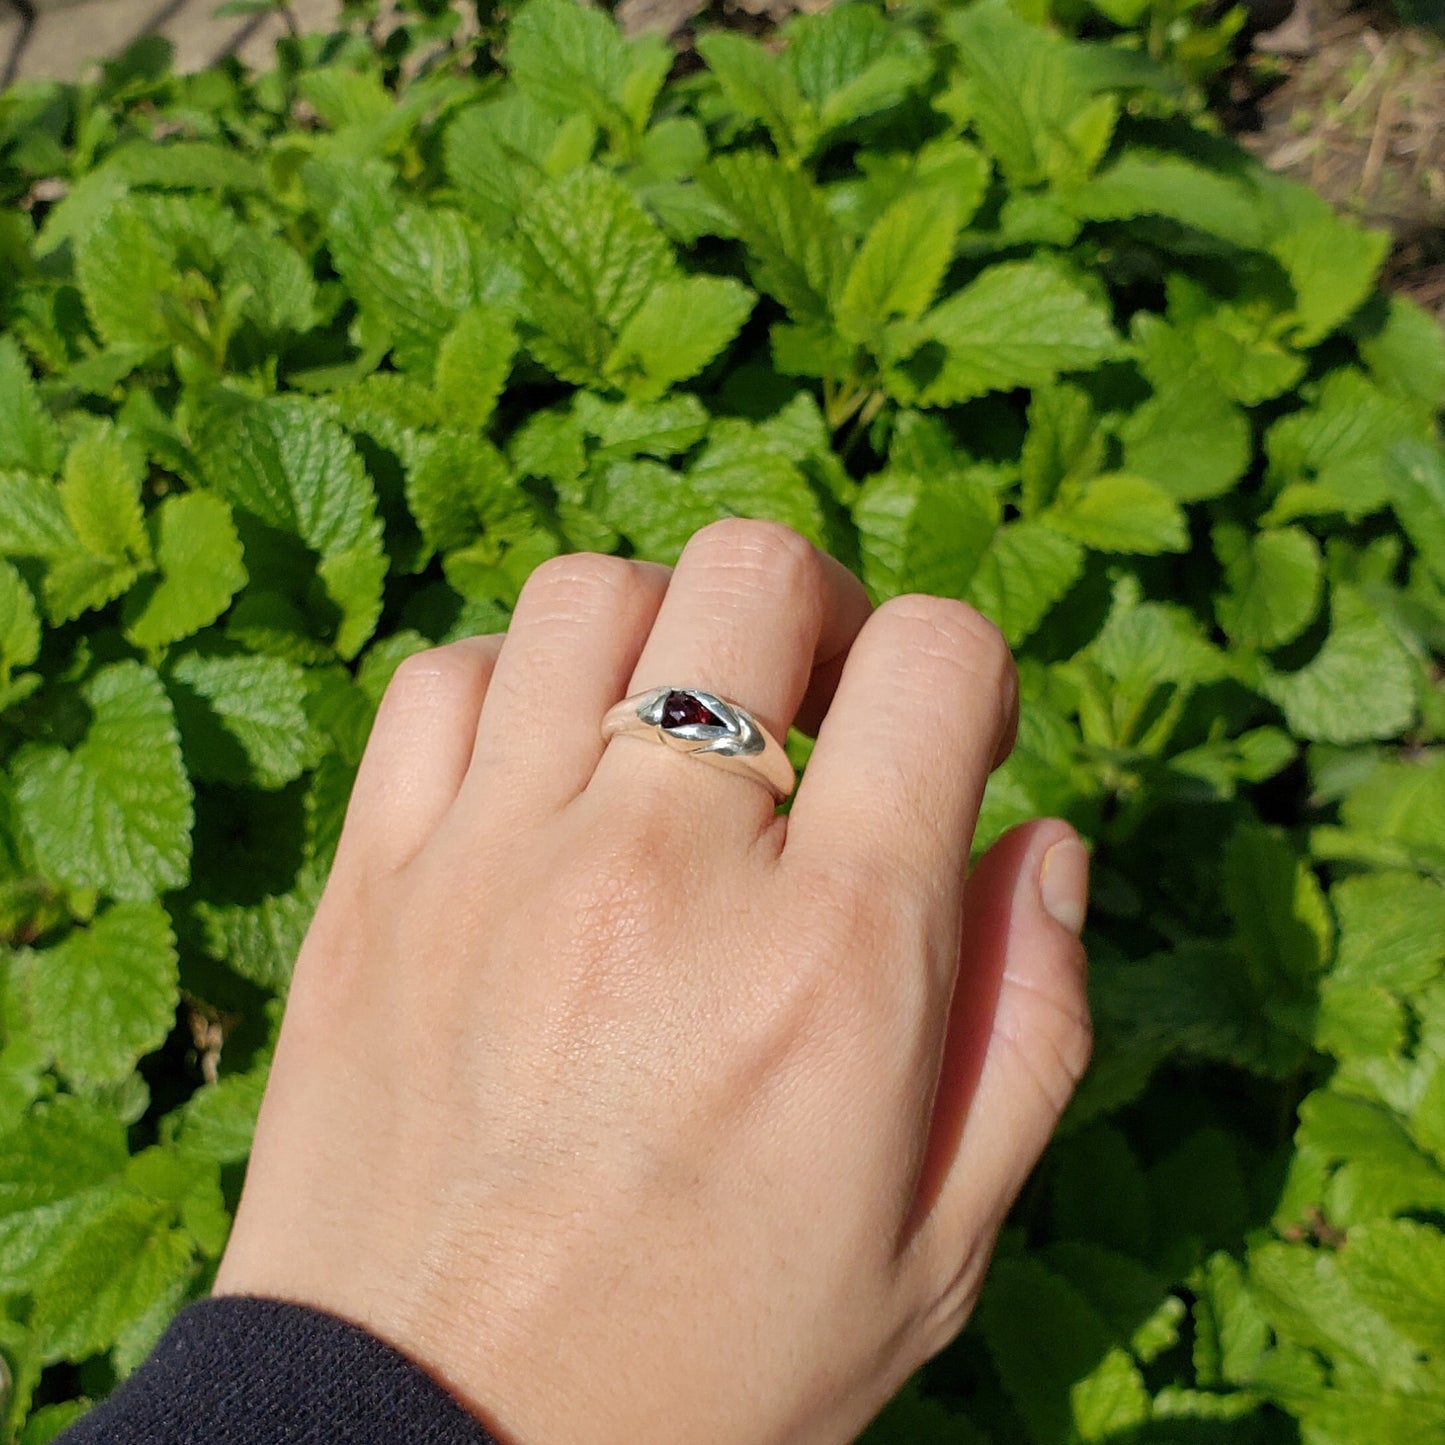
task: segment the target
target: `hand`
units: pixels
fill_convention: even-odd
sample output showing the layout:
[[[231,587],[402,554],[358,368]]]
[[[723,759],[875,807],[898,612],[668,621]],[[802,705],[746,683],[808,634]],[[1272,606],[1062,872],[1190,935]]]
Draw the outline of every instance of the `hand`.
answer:
[[[583,553],[544,563],[525,586],[508,633],[435,648],[403,662],[384,700],[357,780],[335,866],[298,961],[239,1216],[215,1288],[305,1302],[358,1322],[416,1359],[512,1445],[837,1445],[852,1438],[912,1371],[958,1332],[973,1305],[996,1233],[1086,1062],[1089,1035],[1082,978],[1086,856],[1067,824],[1043,820],[1007,834],[964,880],[984,779],[1013,741],[1017,680],[1001,635],[961,602],[904,596],[871,610],[856,579],[789,529],[730,519],[695,535],[674,569]],[[642,739],[600,739],[600,718],[621,697],[668,682],[732,697],[782,739],[790,722],[821,731],[790,815],[779,816],[765,787]]]

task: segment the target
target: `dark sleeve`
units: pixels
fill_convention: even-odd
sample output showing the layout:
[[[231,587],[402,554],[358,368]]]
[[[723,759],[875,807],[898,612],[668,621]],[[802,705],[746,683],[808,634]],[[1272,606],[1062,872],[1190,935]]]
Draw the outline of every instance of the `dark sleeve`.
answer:
[[[335,1317],[296,1305],[254,1298],[224,1297],[192,1304],[177,1316],[150,1356],[116,1391],[56,1441],[61,1445],[328,1445],[498,1445],[452,1396],[410,1360],[364,1330]]]

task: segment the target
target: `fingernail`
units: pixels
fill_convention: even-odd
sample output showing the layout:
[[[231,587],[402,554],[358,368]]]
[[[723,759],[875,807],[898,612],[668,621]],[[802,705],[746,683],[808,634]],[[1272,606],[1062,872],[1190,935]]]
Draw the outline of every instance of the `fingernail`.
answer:
[[[1040,867],[1039,884],[1040,896],[1045,909],[1057,922],[1076,935],[1081,934],[1087,914],[1089,866],[1088,852],[1077,838],[1069,837],[1054,844],[1045,853]]]

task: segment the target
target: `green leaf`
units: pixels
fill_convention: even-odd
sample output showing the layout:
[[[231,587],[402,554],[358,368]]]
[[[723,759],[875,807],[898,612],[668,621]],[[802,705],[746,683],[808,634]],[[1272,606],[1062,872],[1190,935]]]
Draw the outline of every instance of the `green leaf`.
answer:
[[[1437,883],[1409,874],[1380,873],[1342,879],[1331,890],[1330,898],[1339,920],[1340,942],[1332,977],[1338,981],[1366,981],[1390,990],[1409,991],[1422,987],[1438,977],[1440,963],[1445,959],[1445,889]],[[1355,818],[1356,826],[1370,822],[1365,818]]]
[[[1426,413],[1434,413],[1445,405],[1445,331],[1433,315],[1404,296],[1395,295],[1382,303],[1383,318],[1378,325],[1357,336],[1357,346],[1376,383],[1417,403]]]
[[[1350,1231],[1346,1247],[1340,1255],[1340,1265],[1354,1295],[1387,1320],[1395,1329],[1437,1360],[1445,1360],[1445,1237],[1439,1230],[1406,1219],[1365,1223]]]
[[[1247,418],[1194,355],[1187,339],[1143,314],[1134,321],[1133,338],[1141,353],[1141,366],[1154,388],[1154,395],[1125,419],[1118,432],[1124,448],[1124,470],[1151,481],[1182,503],[1216,497],[1230,490],[1246,472],[1253,451],[1251,431]]]
[[[302,668],[279,657],[247,656],[213,656],[192,652],[177,659],[168,676],[187,764],[194,778],[265,789],[278,789],[302,774],[316,744],[305,711],[306,681]]]
[[[538,359],[563,378],[587,385],[602,380],[601,371],[616,334],[654,287],[673,277],[677,265],[664,235],[621,182],[607,172],[591,167],[574,171],[536,189],[518,222],[518,255],[529,284],[524,303],[526,315],[539,332],[528,344]]]
[[[59,489],[61,503],[74,534],[81,547],[94,556],[148,563],[151,554],[141,504],[142,458],[138,451],[128,446],[109,424],[87,429],[72,444],[67,453]]]
[[[80,547],[66,516],[58,485],[36,476],[20,472],[0,472],[0,549],[6,556],[54,559],[75,551]]]
[[[399,363],[405,367],[431,360],[441,340],[468,310],[479,303],[507,300],[515,291],[515,275],[470,220],[459,213],[441,208],[411,207],[371,232],[364,248],[354,259],[337,257],[356,299],[396,347]]]
[[[1427,565],[1439,580],[1445,581],[1445,453],[1434,441],[1410,440],[1397,443],[1391,451],[1392,466],[1390,500],[1401,525]]]
[[[818,502],[797,464],[779,449],[771,446],[748,423],[728,422],[715,425],[713,440],[686,474],[651,461],[615,462],[602,469],[593,503],[600,514],[633,542],[641,555],[671,564],[676,561],[692,532],[721,516],[744,516],[781,522],[821,543],[822,517]]]
[[[295,397],[277,397],[258,402],[228,400],[207,413],[198,446],[213,484],[236,507],[272,527],[296,537],[321,558],[316,574],[327,598],[337,613],[335,647],[342,656],[353,656],[370,636],[380,612],[382,585],[387,571],[374,490],[348,435],[319,406]]]
[[[670,387],[695,375],[731,343],[752,311],[757,299],[751,290],[728,278],[696,276],[660,283],[624,324],[605,366],[606,376],[619,382],[633,399],[652,400],[661,397]],[[680,329],[677,318],[687,317],[687,325]]]
[[[1224,892],[1240,944],[1257,987],[1269,1005],[1313,1004],[1315,981],[1328,962],[1333,943],[1333,924],[1319,884],[1306,862],[1278,833],[1254,826],[1240,826],[1231,837],[1223,858]]]
[[[1031,1258],[996,1260],[979,1306],[978,1327],[997,1371],[1034,1445],[1062,1445],[1069,1440],[1104,1441],[1143,1422],[1148,1416],[1148,1396],[1137,1368],[1090,1302],[1060,1276]]]
[[[937,360],[915,350],[909,383],[900,386],[896,371],[889,381],[899,400],[909,400],[915,388],[920,405],[949,405],[994,391],[1046,384],[1068,370],[1092,368],[1117,353],[1119,342],[1104,307],[1086,290],[1050,262],[1022,261],[996,264],[924,316],[918,324],[919,339],[943,348]]]
[[[1002,0],[987,0],[950,14],[944,26],[958,53],[967,82],[962,98],[962,110],[1007,177],[1017,187],[1034,185],[1051,177],[1084,177],[1096,164],[1108,140],[1109,130],[1090,136],[1076,127],[1081,118],[1087,118],[1091,99],[1064,41],[1050,32],[1029,24]]]
[[[656,91],[666,71],[666,53],[651,35],[629,47],[608,15],[564,0],[532,0],[517,13],[508,29],[506,56],[508,68],[519,89],[538,105],[567,115],[580,106],[602,124],[616,124],[622,116],[639,132],[645,125]]]
[[[1269,250],[1284,268],[1295,291],[1294,345],[1301,349],[1317,344],[1349,318],[1372,290],[1391,243],[1386,231],[1365,230],[1355,223],[1335,215],[1324,201],[1302,185],[1271,177],[1272,197],[1286,217],[1285,229],[1272,240]]]
[[[940,187],[907,192],[892,203],[872,226],[851,265],[838,304],[838,328],[844,336],[857,342],[872,342],[887,321],[897,318],[915,322],[932,302],[951,259],[961,219],[961,208],[956,197]]]
[[[867,5],[843,5],[816,14],[796,13],[787,26],[785,59],[800,92],[817,112],[820,132],[824,134],[901,101],[909,90],[927,77],[931,68],[926,57],[905,44],[913,37],[900,27],[890,27],[879,13]]]
[[[1149,480],[1122,473],[1106,473],[1060,495],[1044,517],[1058,531],[1096,550],[1150,555],[1188,550],[1188,531],[1184,512],[1175,500]]]
[[[32,594],[18,572],[8,563],[0,562],[0,680],[8,684],[13,670],[31,665],[39,657],[41,637],[39,619]]]
[[[214,494],[199,492],[166,497],[149,518],[150,544],[159,575],[145,579],[127,595],[123,611],[126,637],[138,647],[156,650],[194,634],[220,617],[247,580],[242,547],[228,505]]]
[[[744,244],[751,273],[758,288],[777,298],[796,320],[822,322],[830,318],[833,300],[841,288],[849,257],[848,243],[819,190],[803,174],[762,153],[737,152],[716,158],[698,174],[698,181],[733,221]]]
[[[464,313],[439,344],[436,367],[436,400],[442,416],[454,427],[479,430],[489,422],[512,367],[518,344],[512,316],[496,307],[477,306]]]
[[[40,400],[28,366],[13,337],[0,335],[0,471],[14,468],[48,476],[58,467],[60,449],[58,428]]]
[[[1066,203],[1073,214],[1090,221],[1128,220],[1141,216],[1162,216],[1251,250],[1259,247],[1265,238],[1259,200],[1246,180],[1196,163],[1182,156],[1130,146],[1111,165],[1080,186],[1065,193]]]
[[[1033,633],[1050,609],[1068,593],[1083,571],[1084,551],[1077,543],[1042,522],[1021,520],[1000,527],[979,562],[964,596],[1000,628],[1011,646],[1018,646]]]
[[[1350,518],[1365,516],[1389,503],[1400,473],[1395,450],[1402,441],[1430,439],[1416,409],[1406,400],[1384,393],[1356,370],[1344,369],[1330,372],[1323,381],[1314,407],[1282,418],[1270,430],[1265,441],[1272,472],[1288,484],[1264,520],[1275,523],[1314,513],[1339,512]]]
[[[174,1127],[176,1142],[182,1151],[226,1164],[244,1162],[250,1151],[256,1122],[269,1073],[269,1060],[244,1073],[226,1075],[198,1089],[182,1107],[166,1119]]]
[[[800,92],[790,65],[754,38],[724,30],[715,30],[698,38],[696,47],[734,111],[747,120],[761,122],[768,130],[783,154],[806,150],[817,127],[814,114]]]
[[[1107,440],[1095,417],[1089,395],[1078,387],[1061,384],[1035,389],[1028,410],[1029,429],[1023,444],[1020,460],[1023,512],[1030,516],[1047,506],[1065,483],[1083,484],[1101,472]]]
[[[487,440],[462,433],[437,431],[414,441],[406,481],[406,502],[427,543],[439,551],[448,551],[471,543],[488,527],[503,531],[531,528],[535,518],[526,498],[513,483],[505,459]]]
[[[206,952],[213,958],[226,963],[235,973],[271,992],[283,993],[288,985],[297,956],[322,893],[325,877],[323,869],[310,864],[304,866],[290,890],[268,895],[255,904],[198,902],[194,911],[202,930]]]
[[[74,888],[96,888],[118,899],[141,900],[186,883],[191,852],[192,790],[185,771],[171,705],[155,672],[128,660],[102,668],[80,690],[91,717],[84,738],[73,750],[50,744],[28,744],[17,753],[11,767],[20,819],[33,842],[37,861],[45,877]]]
[[[1259,689],[1282,709],[1293,732],[1305,738],[1342,744],[1397,736],[1409,726],[1416,714],[1414,675],[1408,654],[1378,614],[1357,592],[1337,585],[1331,595],[1331,629],[1321,649],[1309,663],[1293,673],[1266,671]]]
[[[1224,569],[1228,590],[1216,597],[1215,609],[1220,625],[1237,645],[1271,650],[1297,638],[1317,615],[1322,592],[1322,566],[1318,545],[1309,534],[1297,528],[1264,529],[1251,536],[1243,528],[1223,522],[1213,530],[1214,549]]]
[[[1001,517],[998,497],[985,478],[966,472],[918,475],[891,467],[872,476],[861,489],[852,509],[863,560],[863,578],[876,601],[912,591],[962,598],[978,564],[988,548]]]
[[[160,1046],[173,1026],[179,990],[176,947],[168,915],[157,902],[119,903],[100,913],[89,926],[73,930],[58,943],[40,951],[24,950],[16,959],[12,981],[30,1014],[30,1032],[68,1080],[81,1087],[120,1082],[130,1074],[139,1059]]]

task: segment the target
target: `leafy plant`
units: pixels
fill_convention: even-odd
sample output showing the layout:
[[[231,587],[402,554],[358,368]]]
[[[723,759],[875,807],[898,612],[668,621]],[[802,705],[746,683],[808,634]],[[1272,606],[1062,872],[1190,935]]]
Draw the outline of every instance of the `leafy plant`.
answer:
[[[1445,462],[1437,432],[1445,343],[1426,315],[1373,289],[1386,245],[1212,135],[1188,86],[1132,39],[1078,42],[1001,4],[846,6],[789,22],[778,47],[720,31],[699,39],[700,70],[567,0],[531,0],[509,20],[501,69],[485,36],[451,35],[445,6],[419,6],[407,36],[378,48],[362,28],[286,41],[273,74],[170,75],[154,46],[134,50],[87,87],[29,86],[0,96],[0,760],[0,1343],[10,1367],[6,1438],[43,1442],[138,1363],[178,1306],[205,1289],[225,1239],[292,960],[320,891],[374,709],[397,662],[434,641],[498,628],[538,560],[582,547],[672,560],[695,527],[729,512],[784,520],[852,564],[877,598],[916,588],[971,599],[1018,650],[1025,699],[1018,749],[990,786],[978,843],[1041,811],[1066,814],[1095,841],[1095,1065],[1008,1229],[974,1326],[875,1425],[871,1441],[1412,1442],[1445,1415],[1445,973],[1445,697]]]

